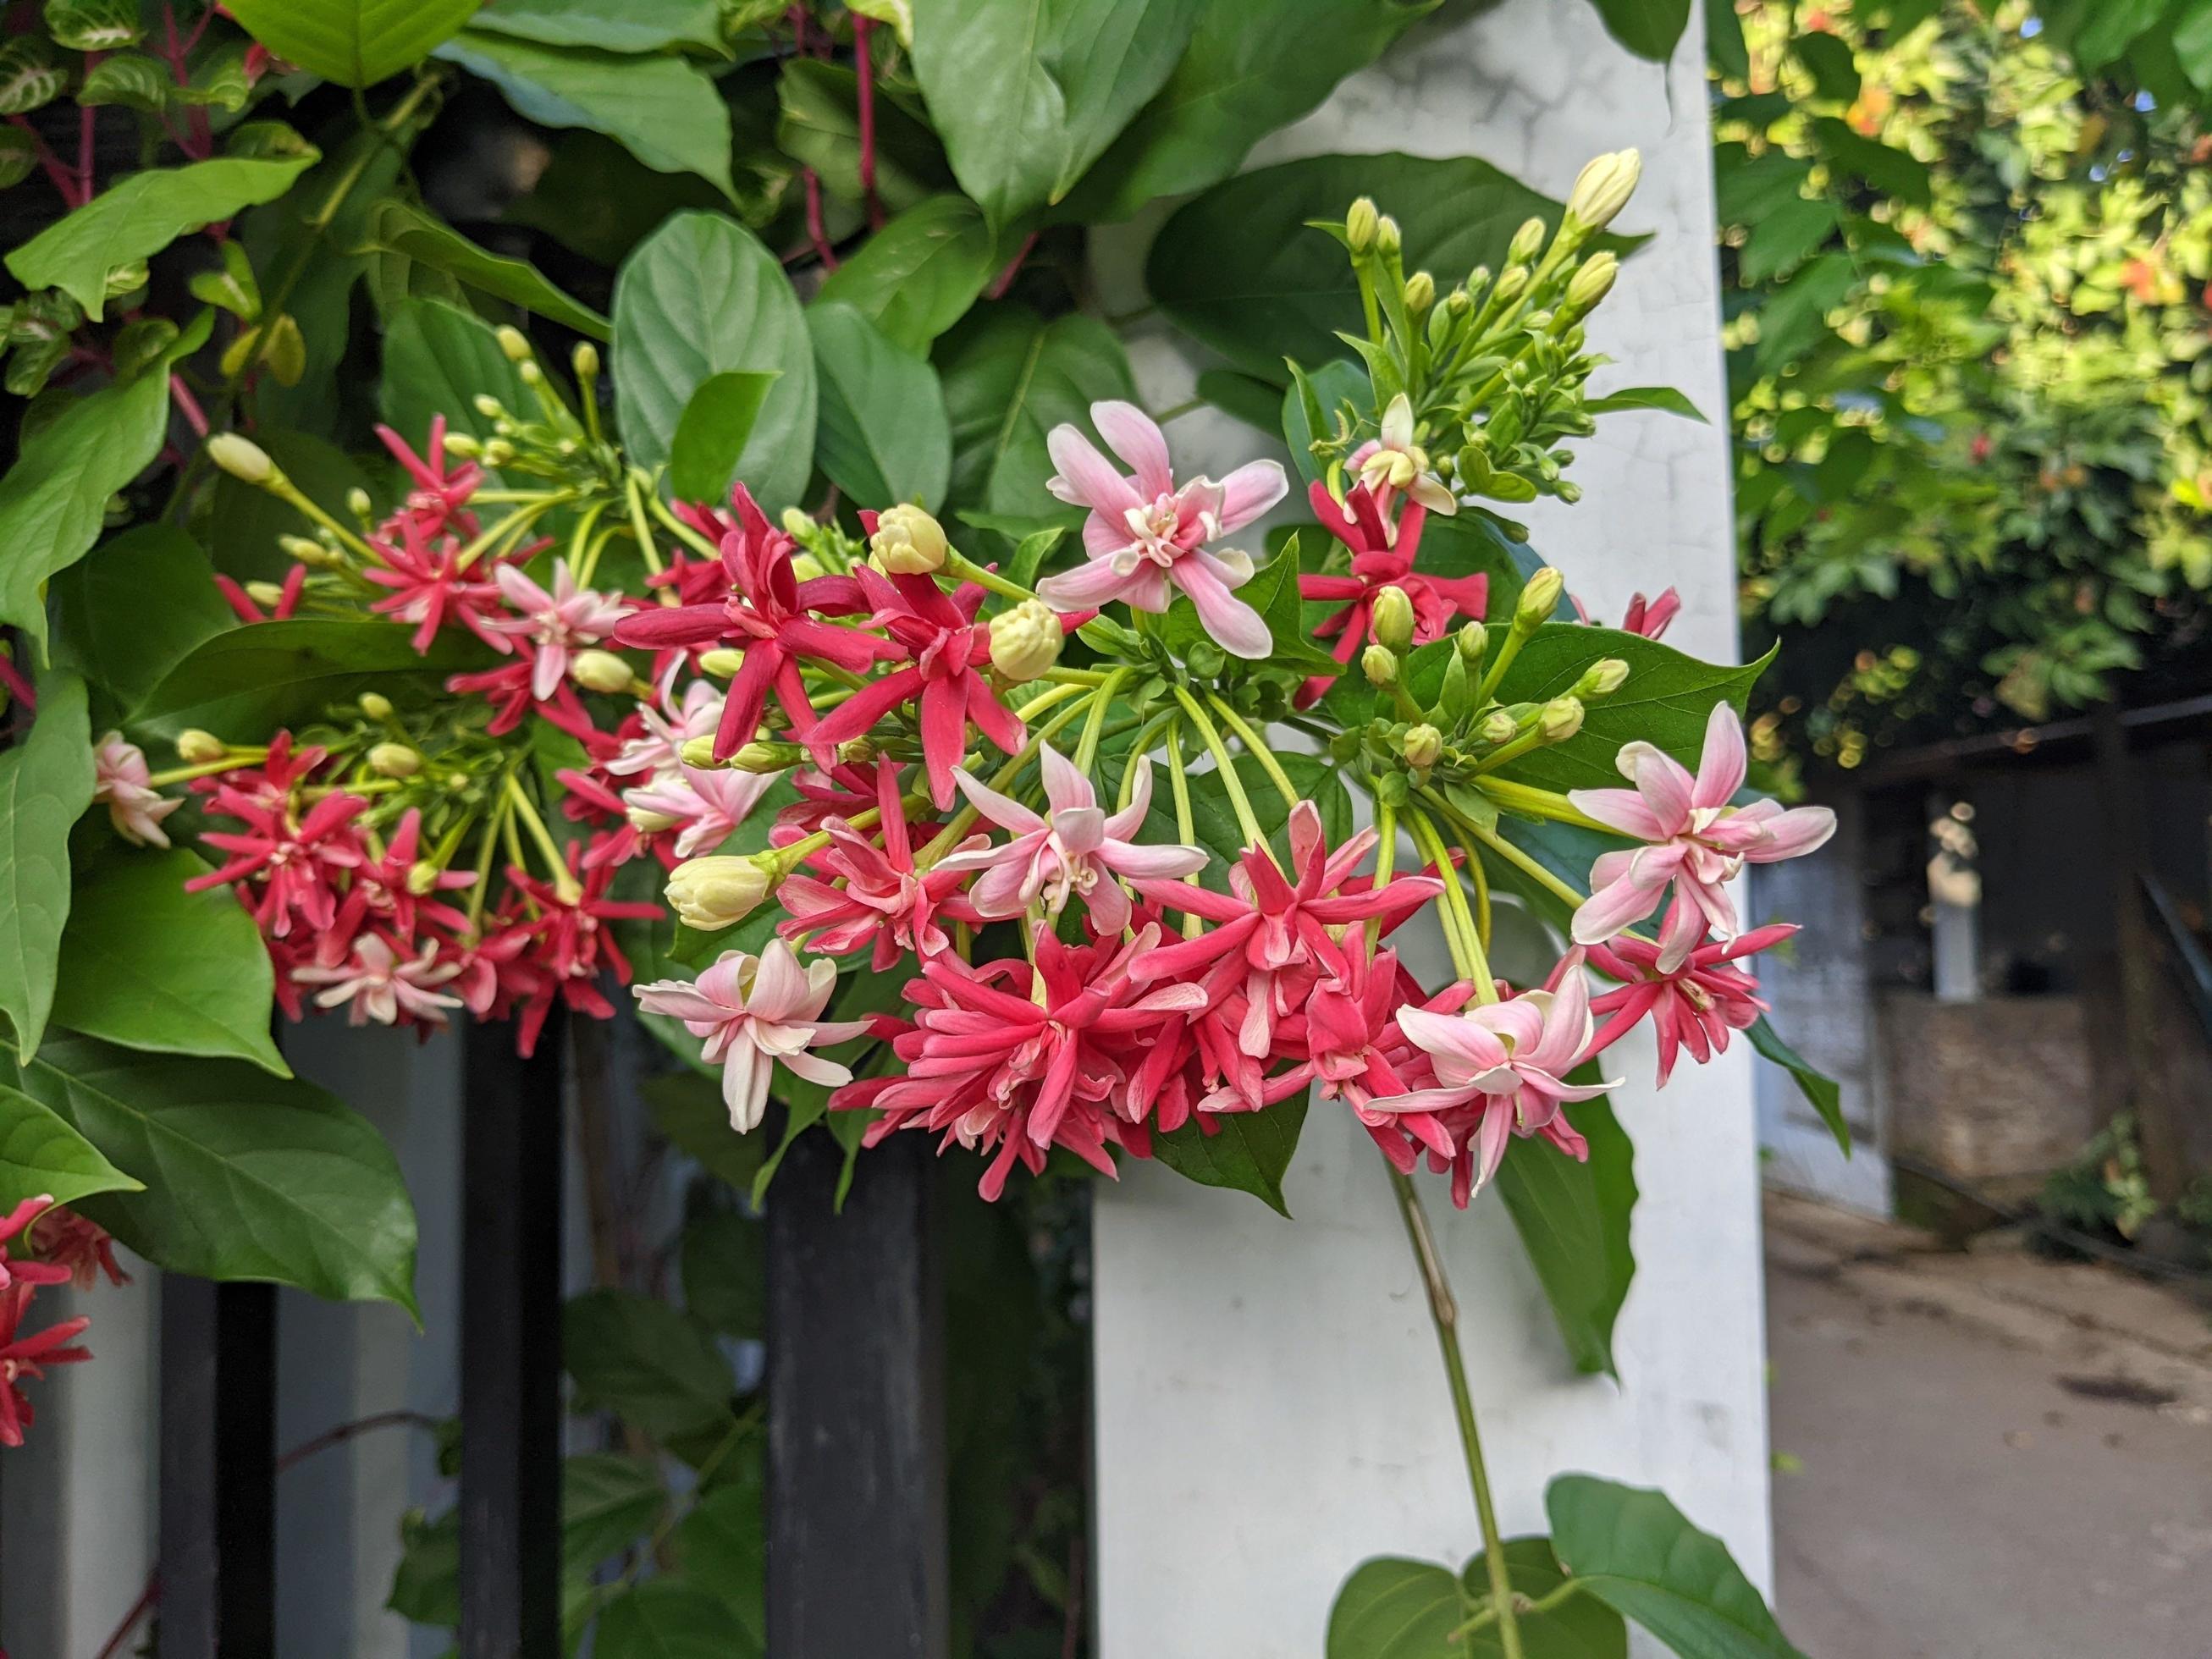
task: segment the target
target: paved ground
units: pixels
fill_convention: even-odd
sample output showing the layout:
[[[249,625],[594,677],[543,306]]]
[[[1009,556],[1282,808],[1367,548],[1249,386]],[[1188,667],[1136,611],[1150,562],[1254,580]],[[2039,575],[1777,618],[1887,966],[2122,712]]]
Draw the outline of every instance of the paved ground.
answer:
[[[2105,1267],[2052,1264],[2002,1242],[1964,1255],[1932,1252],[1923,1235],[1771,1194],[1766,1210],[1773,1448],[1791,1463],[1775,1480],[1778,1613],[1790,1637],[1814,1659],[2212,1659],[2212,1322],[2183,1298]]]

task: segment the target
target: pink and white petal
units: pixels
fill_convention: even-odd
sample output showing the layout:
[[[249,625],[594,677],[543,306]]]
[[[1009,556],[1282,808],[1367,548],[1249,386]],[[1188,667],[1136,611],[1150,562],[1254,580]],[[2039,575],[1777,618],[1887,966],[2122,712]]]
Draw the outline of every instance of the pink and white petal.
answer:
[[[1765,840],[1744,850],[1744,859],[1752,863],[1774,862],[1809,854],[1825,844],[1835,833],[1836,819],[1832,809],[1816,805],[1791,808],[1766,822]]]
[[[1646,885],[1626,876],[1601,885],[1573,915],[1571,933],[1574,943],[1585,945],[1601,944],[1648,917],[1657,907],[1664,890],[1664,885]]]
[[[1105,842],[1104,813],[1097,805],[1070,807],[1054,812],[1053,830],[1063,848],[1070,854],[1079,857],[1097,852]]]
[[[795,1075],[807,1081],[831,1087],[841,1086],[852,1081],[852,1073],[847,1066],[803,1050],[778,1056],[782,1064]]]
[[[1640,740],[1624,746],[1616,764],[1629,776],[1666,836],[1680,834],[1689,823],[1693,781],[1689,773],[1678,763],[1652,745]]]
[[[1002,919],[1020,915],[1026,907],[1030,892],[1039,884],[1038,860],[1033,857],[1000,863],[986,872],[969,890],[969,899],[979,914],[988,918]]]
[[[981,815],[1018,836],[1046,831],[1048,827],[1045,819],[1030,808],[980,782],[963,769],[954,773],[955,783]]]
[[[1139,831],[1148,817],[1152,791],[1151,757],[1140,754],[1133,762],[1137,770],[1129,805],[1109,817],[1105,825],[1106,835],[1110,841],[1128,842]]]
[[[1048,453],[1059,475],[1048,481],[1048,487],[1057,498],[1117,520],[1144,504],[1131,484],[1072,423],[1061,423],[1048,434]]]
[[[1679,887],[1661,925],[1656,967],[1662,975],[1676,972],[1706,937],[1706,916],[1693,898]]]
[[[1179,562],[1173,574],[1191,599],[1203,626],[1213,641],[1232,654],[1248,660],[1264,660],[1273,653],[1272,635],[1263,617],[1249,605],[1236,598],[1211,572],[1188,560]]]
[[[1647,842],[1666,840],[1669,833],[1638,791],[1628,788],[1570,789],[1567,799],[1577,810],[1620,833]]]
[[[1457,1015],[1447,1015],[1410,1005],[1399,1010],[1397,1023],[1406,1038],[1436,1059],[1456,1061],[1471,1073],[1488,1073],[1505,1064],[1508,1057],[1504,1045],[1493,1031],[1471,1019]]]
[[[756,1021],[773,1024],[813,1012],[808,1009],[810,987],[807,975],[786,942],[778,937],[765,945],[759,957],[746,1009]]]
[[[1102,935],[1117,934],[1127,927],[1133,908],[1127,893],[1119,882],[1109,876],[1097,880],[1085,898],[1092,926]]]
[[[1110,450],[1133,471],[1136,492],[1147,502],[1174,492],[1170,451],[1161,428],[1135,405],[1118,399],[1093,403],[1090,410],[1092,423]]]
[[[1281,465],[1273,459],[1260,459],[1239,466],[1219,483],[1220,503],[1218,512],[1220,533],[1227,534],[1256,520],[1283,499],[1288,489],[1286,477]]]
[[[1097,808],[1097,795],[1089,778],[1048,743],[1041,745],[1040,765],[1050,814],[1055,815],[1070,809]]]
[[[1124,574],[1116,571],[1107,558],[1096,556],[1089,563],[1045,578],[1037,584],[1037,595],[1055,611],[1065,612],[1100,607],[1118,599],[1136,605],[1135,596],[1143,590],[1142,571]]]
[[[1136,880],[1175,879],[1203,869],[1210,860],[1210,854],[1201,848],[1176,844],[1135,843],[1109,837],[1095,854],[1095,862]]]
[[[1692,806],[1711,808],[1725,805],[1745,782],[1747,767],[1747,750],[1741,722],[1733,708],[1725,702],[1716,702],[1709,719],[1700,763],[1692,795]]]

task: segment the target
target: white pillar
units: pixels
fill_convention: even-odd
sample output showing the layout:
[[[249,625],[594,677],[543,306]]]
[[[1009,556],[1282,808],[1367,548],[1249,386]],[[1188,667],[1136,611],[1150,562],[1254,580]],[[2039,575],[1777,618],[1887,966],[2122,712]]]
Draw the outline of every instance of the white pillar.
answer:
[[[1098,1189],[1094,1226],[1097,1565],[1103,1659],[1194,1653],[1304,1659],[1319,1650],[1337,1584],[1365,1556],[1394,1553],[1459,1563],[1480,1545],[1434,1338],[1380,1159],[1346,1115],[1322,1103],[1313,1110],[1285,1187],[1297,1221],[1141,1164]],[[1645,180],[1620,228],[1659,232],[1595,318],[1595,344],[1618,359],[1597,389],[1663,382],[1683,389],[1714,425],[1647,413],[1607,417],[1575,469],[1583,502],[1529,509],[1535,541],[1599,618],[1616,620],[1631,592],[1679,586],[1686,606],[1669,641],[1709,659],[1735,657],[1735,591],[1703,48],[1695,22],[1667,75],[1613,45],[1588,4],[1510,0],[1470,23],[1420,30],[1254,157],[1254,165],[1329,150],[1477,155],[1560,198],[1589,155],[1634,144],[1645,155]],[[1442,1232],[1504,1526],[1510,1534],[1543,1529],[1541,1492],[1550,1474],[1577,1468],[1665,1489],[1695,1522],[1722,1534],[1754,1582],[1770,1581],[1757,1188],[1750,1057],[1742,1046],[1656,1095],[1648,1041],[1613,1051],[1612,1069],[1631,1080],[1613,1099],[1636,1148],[1638,1276],[1615,1335],[1622,1384],[1574,1374],[1507,1215],[1493,1198],[1454,1214],[1440,1180],[1425,1189]],[[1138,375],[1155,408],[1188,397],[1194,371],[1162,332],[1138,343]],[[1192,416],[1171,434],[1208,471],[1250,452],[1249,429]],[[1101,259],[1102,281],[1119,304],[1154,220]],[[1440,978],[1441,948],[1419,969]]]

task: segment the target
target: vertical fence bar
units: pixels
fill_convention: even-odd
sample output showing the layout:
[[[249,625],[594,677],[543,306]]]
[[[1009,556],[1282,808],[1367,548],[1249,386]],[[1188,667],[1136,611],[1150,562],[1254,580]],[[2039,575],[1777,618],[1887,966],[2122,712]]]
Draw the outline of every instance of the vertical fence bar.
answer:
[[[769,1537],[766,1598],[769,1651],[780,1659],[945,1659],[949,1639],[941,1281],[933,1147],[923,1135],[897,1135],[861,1158],[842,1214],[831,1207],[845,1154],[830,1134],[810,1130],[792,1143],[768,1199]]]
[[[461,1659],[556,1659],[560,1653],[561,1229],[563,1112],[559,1057],[564,1048],[557,1009],[529,1060],[517,1058],[510,1026],[473,1024],[466,1030],[463,1144],[459,1629]]]
[[[273,1659],[275,1653],[275,1513],[276,1291],[270,1285],[215,1283],[173,1273],[161,1285],[158,1659]]]

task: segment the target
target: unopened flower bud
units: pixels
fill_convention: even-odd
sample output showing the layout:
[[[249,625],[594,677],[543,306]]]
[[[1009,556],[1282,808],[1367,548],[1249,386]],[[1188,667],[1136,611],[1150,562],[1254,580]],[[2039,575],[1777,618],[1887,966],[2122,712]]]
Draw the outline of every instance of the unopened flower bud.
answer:
[[[393,742],[379,743],[369,750],[367,758],[370,769],[381,776],[395,779],[410,778],[420,771],[422,763],[422,754],[409,744]]]
[[[388,698],[380,693],[372,691],[361,694],[357,703],[364,715],[371,720],[380,721],[389,720],[393,714],[393,706]]]
[[[1371,611],[1373,636],[1377,642],[1395,651],[1403,651],[1412,644],[1415,623],[1414,610],[1409,596],[1402,588],[1394,585],[1382,587],[1376,596]]]
[[[1519,723],[1509,710],[1498,708],[1486,715],[1478,728],[1478,735],[1485,743],[1495,746],[1511,741],[1520,732]]]
[[[1618,259],[1610,252],[1601,251],[1584,262],[1577,270],[1566,287],[1565,299],[1568,308],[1577,314],[1586,313],[1602,301],[1613,287],[1618,274]]]
[[[210,436],[206,443],[207,453],[221,470],[246,483],[265,487],[283,477],[270,457],[260,446],[236,433],[226,432]]]
[[[828,574],[822,563],[811,554],[802,552],[792,557],[791,567],[795,580],[801,582],[807,581]]]
[[[1348,211],[1346,224],[1346,240],[1353,253],[1364,253],[1375,244],[1379,227],[1379,211],[1371,198],[1362,196],[1356,199]]]
[[[936,519],[918,506],[899,504],[881,513],[870,544],[876,564],[885,572],[895,574],[932,574],[944,568],[950,549],[942,526]]]
[[[815,532],[818,526],[814,518],[796,506],[785,508],[778,520],[784,532],[794,539],[803,539]]]
[[[626,805],[624,816],[629,824],[641,835],[654,835],[675,828],[684,820],[678,817],[636,804]]]
[[[1480,621],[1470,621],[1460,629],[1455,637],[1460,657],[1471,667],[1479,665],[1486,653],[1488,643],[1488,631]]]
[[[1583,704],[1577,696],[1564,696],[1547,702],[1539,714],[1537,726],[1543,740],[1551,743],[1561,742],[1574,736],[1582,727],[1585,712]]]
[[[346,562],[335,550],[312,538],[286,534],[278,537],[280,549],[292,558],[312,568],[337,568]]]
[[[514,446],[505,438],[495,437],[483,446],[482,459],[488,466],[497,468],[507,465],[514,459],[516,453]]]
[[[881,751],[872,737],[860,736],[838,744],[836,752],[838,759],[847,764],[865,766],[872,763]]]
[[[1016,684],[1036,679],[1057,663],[1065,637],[1059,616],[1042,599],[1024,599],[991,619],[988,625],[992,666],[1005,678]]]
[[[449,432],[446,441],[447,454],[466,459],[477,459],[482,455],[482,444],[473,434],[463,432]]]
[[[1540,252],[1548,234],[1548,228],[1542,218],[1532,216],[1524,222],[1516,233],[1509,246],[1506,261],[1512,265],[1524,265],[1533,261]]]
[[[1588,230],[1601,229],[1613,219],[1632,194],[1640,179],[1641,163],[1639,152],[1632,148],[1595,157],[1580,173],[1566,203],[1566,217]]]
[[[498,420],[506,416],[504,406],[497,398],[489,393],[479,393],[472,399],[472,405],[479,416],[487,420]]]
[[[734,677],[741,669],[745,659],[745,652],[730,647],[716,647],[702,653],[697,664],[703,672],[714,677],[726,679]]]
[[[222,759],[228,752],[228,746],[212,733],[199,728],[188,728],[178,735],[175,746],[180,759],[191,765],[206,764]]]
[[[601,356],[597,346],[589,340],[578,343],[572,355],[573,370],[579,380],[588,381],[597,377],[601,370]]]
[[[526,386],[535,387],[541,384],[544,379],[543,369],[533,361],[526,360],[520,362],[517,368],[518,378]]]
[[[579,652],[571,662],[570,674],[578,684],[591,691],[612,694],[629,690],[635,679],[630,665],[615,653],[593,649]]]
[[[1528,281],[1528,273],[1526,267],[1516,265],[1506,269],[1498,278],[1495,291],[1496,299],[1502,303],[1510,303],[1518,299],[1527,288]]]
[[[1442,756],[1443,740],[1441,732],[1433,725],[1419,724],[1408,728],[1401,738],[1401,750],[1407,763],[1417,769],[1432,768]]]
[[[373,517],[374,503],[368,491],[360,486],[356,486],[349,490],[346,500],[349,511],[358,520],[368,521]]]
[[[678,747],[679,758],[684,765],[700,769],[711,769],[718,764],[714,754],[714,738],[710,736],[697,736],[687,739]]]
[[[263,580],[256,580],[245,583],[245,590],[249,598],[257,605],[272,609],[280,605],[283,599],[283,589],[280,585]]]
[[[1590,665],[1573,687],[1573,695],[1588,701],[1603,698],[1611,695],[1625,683],[1629,672],[1629,666],[1625,661],[1616,659],[1602,659]]]
[[[1455,288],[1446,297],[1443,308],[1455,319],[1465,317],[1472,310],[1474,302],[1471,295],[1466,287]]]
[[[684,924],[706,932],[732,927],[756,908],[777,885],[777,872],[757,858],[744,856],[708,855],[681,862],[671,872],[665,889],[665,896]]]
[[[1425,270],[1419,270],[1406,281],[1403,294],[1403,301],[1407,311],[1417,318],[1425,313],[1433,304],[1436,297],[1436,285],[1432,276]]]
[[[792,746],[752,742],[742,745],[731,756],[728,765],[734,769],[754,774],[775,774],[788,769],[799,759],[799,751]]]
[[[1361,659],[1362,672],[1371,685],[1380,688],[1386,688],[1395,684],[1398,677],[1398,661],[1395,654],[1380,644],[1370,644],[1363,652]]]
[[[497,341],[503,354],[509,361],[520,364],[526,362],[532,357],[532,347],[526,337],[518,329],[511,325],[502,325],[495,331]]]
[[[1376,250],[1386,257],[1397,255],[1401,251],[1402,240],[1401,229],[1396,221],[1389,216],[1382,215],[1378,217],[1375,245]]]
[[[1559,602],[1564,587],[1564,576],[1555,566],[1541,566],[1528,580],[1518,597],[1514,620],[1515,629],[1529,633],[1552,617]]]
[[[437,890],[439,878],[443,872],[439,866],[430,861],[418,860],[410,866],[404,884],[410,894],[416,897],[428,896]]]

